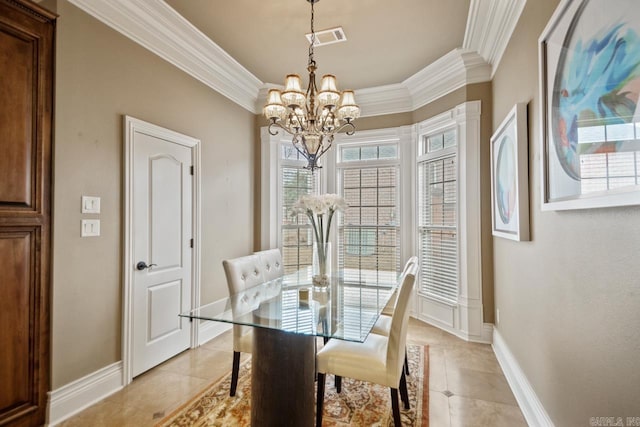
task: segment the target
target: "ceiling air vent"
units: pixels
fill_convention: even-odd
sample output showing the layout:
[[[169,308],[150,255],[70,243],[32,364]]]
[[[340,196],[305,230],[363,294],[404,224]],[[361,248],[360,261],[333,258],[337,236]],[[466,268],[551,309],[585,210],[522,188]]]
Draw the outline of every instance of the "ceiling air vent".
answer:
[[[335,43],[344,42],[347,40],[346,36],[342,27],[337,27],[329,29],[314,32],[316,36],[315,46],[320,46],[327,45]],[[310,43],[311,41],[311,33],[305,35]]]

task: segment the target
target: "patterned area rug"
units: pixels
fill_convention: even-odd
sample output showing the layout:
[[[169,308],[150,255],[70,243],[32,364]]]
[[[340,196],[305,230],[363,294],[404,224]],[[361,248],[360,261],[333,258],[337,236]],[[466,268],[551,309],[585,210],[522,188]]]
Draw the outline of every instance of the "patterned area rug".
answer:
[[[236,397],[229,397],[230,373],[209,386],[160,422],[155,427],[250,426],[251,359],[241,364]],[[393,426],[389,388],[343,377],[341,394],[335,392],[333,375],[328,375],[326,381],[323,426],[345,427],[350,426]],[[407,377],[408,390],[411,408],[405,411],[400,401],[403,426],[428,427],[429,416],[428,347],[409,345],[408,350],[409,365],[411,375]]]

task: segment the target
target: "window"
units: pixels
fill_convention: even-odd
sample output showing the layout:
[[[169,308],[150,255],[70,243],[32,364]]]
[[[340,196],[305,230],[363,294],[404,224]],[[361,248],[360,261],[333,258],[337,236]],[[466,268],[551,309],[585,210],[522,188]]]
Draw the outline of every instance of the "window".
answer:
[[[346,280],[365,281],[370,278],[395,281],[404,261],[415,254],[419,256],[420,268],[413,311],[417,317],[465,339],[484,342],[491,340],[491,330],[483,322],[482,294],[480,160],[480,101],[470,101],[417,124],[394,128],[359,131],[354,135],[337,134],[333,147],[323,158],[323,168],[313,177],[304,169],[305,163],[291,145],[290,139],[283,135],[273,136],[263,127],[261,152],[262,194],[261,248],[281,247],[289,271],[311,264],[312,236],[305,218],[288,217],[289,207],[299,195],[314,192],[338,193],[345,197],[350,208],[333,219],[332,232],[334,271],[342,272]],[[355,329],[360,320],[341,317],[343,313],[336,313],[339,319]],[[347,299],[360,298],[355,290],[347,290],[338,297]],[[630,174],[626,166],[623,172],[608,172],[608,176],[628,178]],[[636,167],[640,171],[640,159],[636,156]]]
[[[418,293],[416,312],[417,317],[468,340],[486,342],[491,339],[491,329],[483,322],[482,295],[481,228],[482,221],[480,183],[480,123],[481,101],[468,101],[452,109],[417,124],[417,137],[415,141],[416,156],[415,193],[416,198],[415,219],[416,252],[420,263],[420,275],[417,283]]]
[[[396,279],[400,261],[399,182],[399,157],[397,144],[357,145],[345,145],[339,148],[338,180],[340,192],[348,204],[346,211],[340,216],[338,234],[338,268],[343,271],[345,279],[363,280],[367,277],[391,281]]]
[[[418,163],[418,177],[419,205],[418,209],[419,255],[421,269],[420,282],[420,292],[455,302],[457,298],[458,282],[457,200],[457,185],[456,138],[455,130],[423,137],[421,152]]]
[[[282,143],[281,148],[280,186],[282,197],[281,210],[279,214],[280,222],[283,263],[285,274],[291,273],[311,265],[312,257],[313,231],[305,214],[291,216],[291,207],[301,195],[317,192],[317,179],[309,170],[304,169],[305,161],[300,159],[300,155],[291,144]]]

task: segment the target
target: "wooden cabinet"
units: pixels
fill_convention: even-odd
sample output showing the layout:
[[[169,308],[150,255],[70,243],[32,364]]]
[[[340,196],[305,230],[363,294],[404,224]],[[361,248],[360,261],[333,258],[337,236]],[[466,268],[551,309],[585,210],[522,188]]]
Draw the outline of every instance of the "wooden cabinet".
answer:
[[[55,15],[26,0],[0,0],[0,426],[37,426],[45,423],[47,398],[50,381],[50,308],[51,231],[51,198],[53,90]]]

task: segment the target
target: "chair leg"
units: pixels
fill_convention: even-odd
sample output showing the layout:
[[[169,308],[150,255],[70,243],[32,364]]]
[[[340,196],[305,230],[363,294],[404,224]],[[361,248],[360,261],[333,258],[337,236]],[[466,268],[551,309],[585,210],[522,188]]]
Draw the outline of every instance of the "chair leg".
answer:
[[[325,373],[318,373],[317,389],[316,408],[316,426],[321,427],[322,423],[323,407],[324,396],[325,380]]]
[[[230,390],[230,395],[231,397],[235,396],[238,379],[239,368],[240,358],[240,352],[238,352],[234,351],[233,358],[232,376]]]
[[[406,348],[405,351],[405,358],[404,367],[404,371],[407,376],[410,376],[408,361],[408,358]]]
[[[341,376],[339,376],[335,375],[335,386],[337,393],[340,393],[341,391]]]
[[[398,398],[398,390],[395,388],[390,388],[392,405],[392,409],[394,422],[394,426],[397,427],[401,427],[401,421],[399,405]]]
[[[400,392],[402,400],[404,404],[404,408],[407,410],[410,409],[410,405],[409,401],[407,385],[406,378],[404,372],[403,372],[400,379]]]

